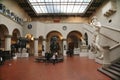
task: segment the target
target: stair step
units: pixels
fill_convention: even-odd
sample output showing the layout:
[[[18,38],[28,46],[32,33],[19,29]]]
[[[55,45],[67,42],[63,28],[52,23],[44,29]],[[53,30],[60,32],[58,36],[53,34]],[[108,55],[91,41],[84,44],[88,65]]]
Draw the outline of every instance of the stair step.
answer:
[[[111,66],[116,66],[116,67],[120,68],[120,65],[118,64],[114,64]]]
[[[97,70],[103,73],[111,78],[113,79],[111,80],[120,80],[120,77],[117,76],[101,68],[100,68]]]
[[[120,61],[118,62],[116,63],[120,65]]]
[[[114,63],[120,65],[120,62],[119,62]]]
[[[120,72],[120,68],[113,66],[108,67],[110,68],[119,72]]]
[[[119,76],[120,79],[120,72],[114,70],[109,68],[102,68],[105,70],[109,72],[115,74],[113,75]]]

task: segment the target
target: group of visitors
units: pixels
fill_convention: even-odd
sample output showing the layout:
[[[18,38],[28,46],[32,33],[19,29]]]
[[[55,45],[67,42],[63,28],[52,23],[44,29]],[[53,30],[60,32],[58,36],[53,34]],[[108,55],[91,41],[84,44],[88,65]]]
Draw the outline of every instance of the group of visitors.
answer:
[[[54,65],[57,61],[58,55],[58,52],[53,53],[47,52],[46,51],[45,56],[47,62],[52,62]]]

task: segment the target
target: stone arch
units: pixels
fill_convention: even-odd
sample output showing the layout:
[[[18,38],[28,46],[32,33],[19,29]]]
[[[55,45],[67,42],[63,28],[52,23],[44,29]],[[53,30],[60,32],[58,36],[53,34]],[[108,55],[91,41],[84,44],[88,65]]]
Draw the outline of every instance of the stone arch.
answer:
[[[7,26],[3,24],[0,24],[0,48],[4,50],[5,50],[5,39],[6,35],[9,35],[9,32]]]
[[[69,32],[69,34],[67,36],[67,43],[68,47],[70,42],[71,43],[72,42],[74,46],[74,48],[79,48],[81,44],[81,41],[82,33],[78,31],[73,31]]]
[[[88,35],[85,31],[84,38],[84,39],[86,43],[87,46],[88,44]]]
[[[17,43],[18,39],[21,35],[20,36],[20,31],[16,28],[15,28],[12,33],[11,44],[13,44]]]
[[[63,44],[62,40],[63,38],[62,34],[58,31],[52,31],[48,33],[46,37],[46,41],[47,45],[46,46],[47,51],[50,51],[50,42],[52,37],[57,37],[57,41],[59,44],[60,48],[59,53],[62,54],[64,54],[61,52],[63,52],[62,48],[63,50],[63,45],[61,44]]]

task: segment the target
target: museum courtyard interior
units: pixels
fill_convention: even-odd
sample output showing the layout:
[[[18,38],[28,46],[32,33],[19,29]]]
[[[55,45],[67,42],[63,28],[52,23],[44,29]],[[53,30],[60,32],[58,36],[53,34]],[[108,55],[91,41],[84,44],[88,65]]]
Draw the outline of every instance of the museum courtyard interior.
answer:
[[[0,80],[120,80],[120,25],[119,20],[120,22],[120,0],[0,0]]]

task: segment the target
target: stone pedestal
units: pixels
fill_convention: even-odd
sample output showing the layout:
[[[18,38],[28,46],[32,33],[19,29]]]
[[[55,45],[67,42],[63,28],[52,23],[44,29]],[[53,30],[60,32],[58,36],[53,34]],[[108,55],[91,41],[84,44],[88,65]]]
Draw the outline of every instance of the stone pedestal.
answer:
[[[95,59],[95,54],[93,52],[89,51],[88,54],[88,58],[91,59]]]
[[[74,53],[75,55],[79,55],[80,53],[80,48],[74,48]]]
[[[88,49],[86,45],[81,45],[80,51],[81,49],[80,53],[80,57],[87,57],[88,55]]]
[[[16,53],[16,56],[13,58],[17,57],[24,58],[27,57],[25,58],[29,57],[29,53]]]
[[[110,65],[111,64],[110,61],[110,56],[109,52],[110,52],[109,48],[111,47],[107,46],[104,46],[103,49],[104,47],[104,52],[103,63],[103,67],[106,67]]]

